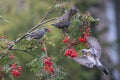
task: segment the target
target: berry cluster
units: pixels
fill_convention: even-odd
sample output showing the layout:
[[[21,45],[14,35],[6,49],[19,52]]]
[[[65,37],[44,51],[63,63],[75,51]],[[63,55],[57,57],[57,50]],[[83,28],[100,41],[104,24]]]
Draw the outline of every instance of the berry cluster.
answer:
[[[51,59],[52,58],[48,57],[44,59],[44,65],[43,69],[44,71],[48,71],[50,75],[52,75],[54,70],[53,69]]]
[[[85,46],[88,47],[88,43],[87,45],[86,40],[87,36],[90,36],[91,28],[90,30],[91,22],[89,22],[94,20],[91,16],[91,15],[88,11],[84,13],[86,14],[83,16],[82,22],[82,26],[80,30],[80,34],[81,33],[83,34],[79,36],[78,39],[80,43],[85,43]]]
[[[11,69],[11,74],[15,77],[20,76],[22,70],[21,66],[17,66],[14,62],[11,66],[12,70]]]
[[[43,47],[42,46],[41,50],[44,51],[47,49]]]
[[[64,53],[65,56],[74,57],[78,56],[77,55],[77,53],[72,47],[77,44],[77,41],[76,43],[74,39],[70,41],[70,37],[69,37],[65,35],[64,36],[64,37],[62,41],[62,42],[66,43],[66,44],[68,48]]]
[[[80,43],[85,43],[85,46],[88,47],[88,43],[86,41],[87,36],[90,36],[90,28],[88,26],[87,29],[86,27],[84,31],[80,30],[81,33],[82,31],[82,36],[79,36],[78,39]]]
[[[82,28],[80,25],[80,32],[75,35],[79,34],[80,35],[76,38],[78,39],[74,39],[73,37],[70,38],[67,33],[66,35],[64,32],[64,37],[62,41],[63,42],[66,44],[68,49],[64,52],[65,57],[66,56],[75,57],[77,56],[77,53],[73,48],[74,45],[80,45],[82,42],[82,46],[84,44],[87,48],[88,46],[88,44],[86,39],[89,35],[90,36],[91,29],[90,28],[91,24],[89,19],[91,16],[89,12],[86,12],[83,18],[81,19],[83,20],[80,19],[82,23]],[[73,35],[70,35],[71,36]]]
[[[69,38],[68,37],[64,37],[62,41],[65,43],[69,43]]]
[[[85,37],[81,37],[81,36],[77,39],[82,43],[86,42],[86,38]]]
[[[14,54],[11,54],[9,57],[11,60],[14,59]]]
[[[80,32],[82,32],[83,36],[84,37],[80,36],[79,36],[78,40],[82,43],[85,43],[86,41],[86,37],[90,35],[90,28],[88,26],[86,29],[85,27],[84,33],[81,29]]]
[[[73,49],[67,49],[64,53],[65,56],[76,57],[77,56],[77,52]]]
[[[71,41],[69,36],[64,36],[63,40],[61,41],[64,43],[69,47],[67,48],[72,48],[73,46],[78,44],[74,39],[72,40],[71,38]]]

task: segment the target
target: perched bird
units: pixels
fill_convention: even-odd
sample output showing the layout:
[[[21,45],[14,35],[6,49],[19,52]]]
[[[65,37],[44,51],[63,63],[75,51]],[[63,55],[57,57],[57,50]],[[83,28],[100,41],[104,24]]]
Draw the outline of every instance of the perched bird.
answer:
[[[27,35],[29,36],[26,36],[26,39],[29,40],[35,39],[39,40],[44,36],[47,31],[49,31],[49,29],[45,28],[41,28],[43,29],[38,29]]]
[[[67,29],[68,27],[69,25],[70,27],[70,21],[73,16],[74,15],[79,11],[74,7],[71,8],[71,9],[66,12],[63,16],[58,19],[59,20],[51,25],[55,26],[56,28],[63,29]]]
[[[101,47],[99,43],[96,38],[89,36],[88,35],[87,40],[88,44],[90,48],[91,49],[82,49],[81,52],[85,55],[75,58],[72,59],[80,64],[85,66],[89,68],[93,68],[95,65],[97,67],[107,75],[109,74],[108,70],[103,66],[99,59],[100,59],[101,55]]]

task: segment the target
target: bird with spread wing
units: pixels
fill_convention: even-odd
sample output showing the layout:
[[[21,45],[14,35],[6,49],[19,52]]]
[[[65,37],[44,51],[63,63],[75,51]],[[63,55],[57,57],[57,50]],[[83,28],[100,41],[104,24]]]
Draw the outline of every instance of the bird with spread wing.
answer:
[[[102,52],[101,47],[99,43],[95,37],[89,36],[86,38],[88,44],[90,48],[88,49],[82,49],[81,51],[83,54],[83,56],[77,57],[72,59],[75,61],[82,65],[83,65],[89,68],[93,68],[95,65],[97,67],[107,75],[109,74],[108,70],[103,66],[99,59],[101,58],[101,52],[102,54],[101,50]]]

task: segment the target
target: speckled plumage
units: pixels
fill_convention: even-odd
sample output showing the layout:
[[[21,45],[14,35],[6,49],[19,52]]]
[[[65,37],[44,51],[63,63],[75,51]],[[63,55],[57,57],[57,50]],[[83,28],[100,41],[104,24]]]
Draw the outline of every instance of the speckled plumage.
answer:
[[[66,12],[63,16],[58,19],[59,20],[51,25],[55,26],[56,28],[63,29],[67,29],[70,25],[70,21],[73,16],[74,15],[78,12],[76,8],[74,7],[71,8],[71,9]]]
[[[37,39],[38,40],[42,38],[45,34],[48,29],[46,28],[41,28],[43,29],[38,29],[29,34],[28,35],[26,38],[28,40]]]

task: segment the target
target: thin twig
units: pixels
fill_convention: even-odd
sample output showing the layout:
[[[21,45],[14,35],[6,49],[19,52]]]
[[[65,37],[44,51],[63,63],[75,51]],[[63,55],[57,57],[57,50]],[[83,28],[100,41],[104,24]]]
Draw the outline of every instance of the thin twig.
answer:
[[[56,5],[57,0],[54,0],[54,1],[51,7],[45,15],[44,17],[43,15],[43,17],[39,23],[43,22],[49,14],[54,8],[55,3]]]
[[[34,26],[28,31],[23,35],[17,39],[16,39],[15,43],[17,43],[27,36],[28,34],[40,26],[44,24],[53,20],[57,19],[59,18],[52,18],[45,21],[44,21],[49,14],[54,8],[54,6],[58,0],[54,0],[54,1],[51,7],[45,15],[44,17],[43,15],[43,18],[41,20],[38,24]],[[12,44],[11,46],[6,49],[9,50],[14,46]],[[47,54],[47,51],[44,52]],[[46,49],[45,45],[44,46]]]
[[[15,43],[18,43],[20,41],[24,38],[32,31],[35,30],[37,28],[42,25],[48,22],[49,22],[58,18],[51,18],[51,19],[46,20],[45,22],[44,20],[46,19],[46,18],[53,9],[55,4],[56,4],[57,0],[54,0],[53,4],[52,5],[51,7],[45,15],[37,25],[34,26],[28,31],[25,34],[20,37],[18,39],[16,39]],[[7,50],[10,50],[14,46],[12,45],[9,47],[7,48]],[[43,21],[44,21],[44,22]]]
[[[18,38],[15,42],[16,43],[17,43],[21,40],[26,36],[27,36],[29,32],[35,29],[44,24],[57,19],[58,18],[52,18],[50,19],[49,19],[43,22],[39,23],[36,25],[31,29],[24,35]]]
[[[9,50],[14,51],[19,51],[30,54],[30,55],[35,57],[35,55],[34,55],[30,52],[26,50],[18,49],[15,48],[14,50],[14,48],[10,48]],[[1,53],[0,59],[4,58],[7,54],[3,53]]]
[[[16,44],[18,42],[23,39],[26,36],[32,31],[35,30],[37,28],[42,25],[52,20],[55,20],[53,17],[52,19],[49,19],[45,21],[44,20],[46,19],[46,18],[49,14],[53,10],[54,6],[56,4],[57,0],[54,0],[53,4],[52,5],[51,8],[48,10],[48,12],[45,14],[45,16],[41,19],[41,21],[36,25],[32,27],[28,32],[27,31],[25,35],[22,36],[15,41]],[[44,22],[43,21],[44,21]]]
[[[66,13],[67,11],[65,7],[62,3],[62,0],[60,0],[58,1],[64,10]]]
[[[37,28],[42,25],[51,21],[54,20],[59,19],[57,18],[52,18],[50,19],[49,19],[41,23],[39,23],[31,29],[30,30],[36,29]],[[16,43],[17,43],[28,35],[28,33],[25,34],[17,39],[15,42]],[[10,48],[14,46],[12,44],[11,46],[6,49],[8,50],[12,49]]]
[[[34,55],[30,52],[26,50],[18,49],[9,49],[15,51],[19,51],[27,53],[31,55],[32,56],[36,56]]]
[[[47,49],[44,43],[42,41],[42,45],[45,49],[44,51],[46,58],[48,56],[47,51]]]
[[[0,60],[4,58],[6,55],[7,54],[2,53],[0,57]]]

